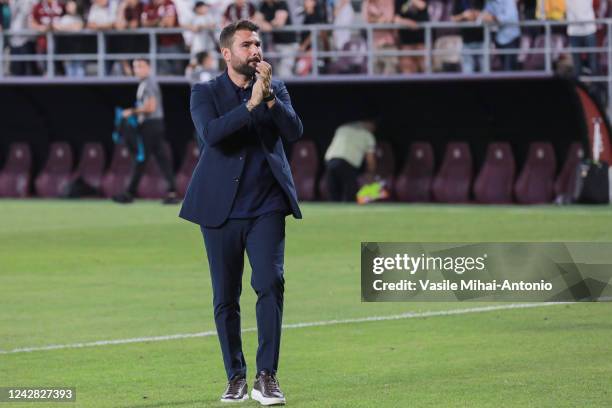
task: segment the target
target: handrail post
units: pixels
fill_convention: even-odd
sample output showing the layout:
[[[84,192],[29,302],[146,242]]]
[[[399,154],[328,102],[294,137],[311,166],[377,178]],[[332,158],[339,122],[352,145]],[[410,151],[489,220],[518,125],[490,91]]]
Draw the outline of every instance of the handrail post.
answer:
[[[549,22],[545,20],[545,71],[550,74],[552,71],[552,59],[551,38],[551,27]]]
[[[426,50],[425,61],[425,70],[427,74],[432,74],[432,29],[430,25],[426,23],[425,28],[425,46]]]
[[[55,66],[54,61],[55,63],[54,48],[54,35],[50,32],[46,32],[47,48],[47,52],[46,56],[47,66],[47,76],[53,78],[55,75]]]
[[[318,53],[318,43],[319,31],[318,27],[312,28],[310,33],[311,37],[311,46],[312,66],[311,75],[317,77],[319,76]]]
[[[484,33],[484,40],[482,53],[482,57],[483,65],[482,69],[484,73],[491,73],[491,54],[490,56],[491,36],[490,27],[487,23],[483,25]]]
[[[105,76],[105,39],[103,34],[100,30],[97,33],[97,74],[99,78]]]
[[[374,74],[374,49],[373,32],[373,28],[370,26],[368,26],[366,31],[367,33],[368,54],[367,73],[370,76]]]
[[[156,34],[153,30],[149,30],[149,58],[151,67],[151,71],[153,75],[153,76],[157,76],[157,49]]]

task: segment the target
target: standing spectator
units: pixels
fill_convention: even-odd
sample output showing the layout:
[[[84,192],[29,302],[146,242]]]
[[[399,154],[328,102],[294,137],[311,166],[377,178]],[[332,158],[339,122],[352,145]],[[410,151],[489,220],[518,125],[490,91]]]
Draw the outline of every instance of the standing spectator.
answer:
[[[92,4],[87,17],[87,23],[86,27],[91,30],[98,31],[104,31],[113,29],[116,21],[116,16],[109,4],[109,0],[94,0],[93,4]],[[105,74],[108,74],[112,71],[113,61],[109,60],[106,60],[104,65],[105,69]],[[97,38],[96,41],[96,46],[91,48],[97,49]],[[94,37],[90,37],[87,40],[96,38]],[[107,41],[109,38],[107,35],[106,37]]]
[[[111,8],[109,4],[109,0],[94,0],[93,4],[92,4],[87,17],[87,28],[93,30],[109,30],[113,28],[116,21],[116,16]]]
[[[571,48],[580,47],[597,47],[596,33],[597,29],[596,23],[591,23],[573,24],[569,24],[567,28],[567,33],[569,38]],[[566,0],[567,14],[567,21],[571,23],[577,21],[592,21],[596,19],[593,7],[590,1],[580,0]],[[594,75],[598,74],[598,67],[597,54],[594,52],[588,52],[587,57],[589,74]],[[580,52],[572,53],[575,76],[581,76],[583,69],[582,57]]]
[[[223,18],[223,27],[227,26],[228,24],[242,20],[253,20],[255,16],[256,12],[256,8],[252,3],[247,0],[235,0],[232,4],[228,5],[224,13]]]
[[[394,0],[364,0],[362,4],[362,18],[366,23],[379,24],[386,24],[393,23],[395,11],[394,8]],[[396,44],[395,31],[390,29],[375,29],[373,32],[373,46],[375,50],[397,50]],[[393,56],[381,56],[374,59],[374,73],[393,74],[397,73],[397,57]]]
[[[338,0],[334,9],[334,25],[339,26],[350,26],[353,22],[355,18],[355,13],[352,5],[351,0]],[[336,50],[342,50],[345,44],[351,40],[351,31],[347,29],[334,29],[333,36],[333,45]]]
[[[259,11],[256,15],[256,20],[258,24],[263,32],[272,32],[272,40],[274,52],[281,54],[279,62],[276,67],[276,74],[280,77],[288,77],[293,75],[293,67],[295,63],[295,56],[298,46],[295,32],[274,32],[275,29],[291,26],[292,22],[287,3],[285,0],[264,0],[260,5]]]
[[[141,17],[144,11],[144,7],[140,0],[124,0],[119,4],[115,26],[116,30],[134,30],[141,27]],[[148,36],[144,35],[129,34],[111,35],[110,37],[109,46],[113,53],[126,53],[130,54],[137,53],[148,53]],[[123,75],[132,76],[132,68],[129,60],[123,60],[121,63],[123,70]]]
[[[304,17],[302,25],[321,24],[325,24],[327,23],[324,11],[324,8],[318,6],[317,0],[304,0],[303,6],[304,8]],[[313,58],[311,54],[299,56],[296,65],[296,74],[301,75],[307,75],[311,73]],[[299,49],[300,53],[306,53],[311,50],[312,44],[311,31],[303,31],[299,33],[300,40]],[[319,50],[324,51],[329,51],[329,33],[326,31],[320,31],[317,45]]]
[[[423,29],[418,27],[418,23],[430,21],[426,0],[396,0],[395,7],[395,15],[394,22],[406,27],[399,32],[400,47],[402,51],[415,51],[424,50],[425,34]],[[425,60],[424,56],[414,55],[409,56],[401,56],[399,60],[400,68],[402,73],[413,73],[425,71]]]
[[[36,0],[10,0],[11,14],[12,18],[11,23],[11,29],[16,31],[29,29],[29,23],[31,12]],[[9,37],[10,55],[34,55],[36,51],[34,39],[30,36],[24,35],[13,35]],[[15,61],[11,60],[10,65],[10,71],[12,75],[19,76],[29,76],[38,75],[39,71],[34,61]]]
[[[192,64],[187,67],[185,75],[189,80],[192,85],[201,82],[206,82],[218,75],[218,70],[215,66],[214,58],[206,51],[201,51],[195,55],[195,58]]]
[[[191,21],[187,26],[188,29],[194,33],[192,40],[190,49],[192,58],[202,52],[211,53],[216,50],[215,31],[217,28],[217,21],[215,17],[211,12],[209,4],[202,1],[197,1],[194,7],[194,15]],[[218,64],[217,59],[210,56],[216,70]]]
[[[175,5],[172,0],[152,0],[149,4],[145,6],[141,24],[145,27],[174,28],[179,27],[178,18]],[[175,34],[162,34],[158,35],[158,50],[159,54],[179,54],[184,52],[182,35],[179,33]],[[182,73],[184,65],[177,59],[160,58],[158,61],[158,74],[165,75],[178,75]]]
[[[521,30],[517,24],[519,21],[517,5],[515,0],[487,0],[484,11],[482,14],[482,22],[495,23],[500,25],[495,38],[495,46],[501,50],[508,50],[519,51]],[[512,54],[505,54],[501,55],[502,65],[504,71],[512,71],[517,69],[518,53]]]
[[[326,152],[325,156],[329,197],[333,201],[355,202],[358,189],[357,179],[359,171],[365,156],[368,174],[373,174],[376,167],[376,160],[375,149],[376,141],[374,135],[376,128],[376,121],[368,120],[353,122],[340,126],[336,131],[331,143]]]
[[[65,5],[65,13],[58,21],[53,24],[53,29],[58,32],[66,32],[73,33],[78,32],[83,29],[84,25],[83,19],[79,12],[77,4],[75,0],[68,0]],[[70,35],[66,36],[56,36],[58,54],[79,54],[80,36]],[[77,60],[68,60],[64,62],[64,68],[67,76],[72,77],[81,77],[85,76],[85,65],[83,61]]]
[[[56,0],[40,0],[32,9],[30,20],[30,28],[44,34],[52,30],[53,24],[57,22],[64,13],[64,6]],[[36,52],[39,54],[46,54],[48,45],[46,35],[40,35],[36,41]],[[56,63],[57,68],[61,66],[58,61]],[[47,67],[43,63],[42,66]]]
[[[461,34],[463,41],[463,49],[468,51],[479,52],[479,54],[463,54],[462,59],[462,69],[463,73],[473,73],[482,69],[483,65],[483,55],[482,55],[484,35],[482,27],[476,28],[465,28],[461,30]],[[451,21],[456,22],[476,22],[479,18],[484,5],[484,0],[455,0]]]

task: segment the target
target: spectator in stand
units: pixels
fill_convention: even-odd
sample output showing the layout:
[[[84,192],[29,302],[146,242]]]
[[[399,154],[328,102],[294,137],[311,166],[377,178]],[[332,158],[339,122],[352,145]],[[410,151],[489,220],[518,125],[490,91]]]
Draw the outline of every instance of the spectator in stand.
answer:
[[[274,30],[290,26],[292,22],[288,6],[285,0],[263,0],[255,17],[256,22],[259,26],[262,32],[272,32],[272,40],[274,52],[279,53],[280,57],[275,65],[276,75],[280,77],[288,77],[293,75],[293,69],[295,62],[295,56],[298,46],[295,32],[290,32],[286,31],[280,32],[274,32]]]
[[[94,0],[94,1],[89,10],[87,18],[87,28],[93,30],[109,30],[113,28],[116,21],[116,16],[111,8],[109,4],[109,0]]]
[[[192,85],[201,82],[206,82],[214,78],[218,75],[218,70],[215,66],[215,62],[211,54],[206,51],[201,51],[195,55],[193,62],[187,68],[185,74]]]
[[[256,8],[252,3],[247,0],[235,0],[232,4],[228,5],[224,13],[223,18],[223,22],[222,26],[224,27],[229,24],[241,20],[254,20],[256,12]]]
[[[479,27],[475,28],[465,28],[461,30],[461,34],[463,41],[463,49],[467,51],[478,52],[480,54],[462,54],[462,69],[463,73],[473,73],[482,69],[483,65],[483,58],[482,54],[483,48],[483,40],[484,34],[482,28]],[[474,22],[478,21],[484,5],[484,0],[455,0],[451,21],[456,22]]]
[[[415,51],[424,50],[425,34],[424,29],[418,27],[419,23],[426,22],[430,19],[426,0],[396,0],[394,22],[406,27],[400,30],[399,35],[399,41],[401,50],[406,51]],[[399,58],[400,69],[402,73],[416,73],[425,71],[425,56],[413,55],[411,56],[403,56]]]
[[[78,9],[77,3],[73,0],[68,0],[65,5],[65,14],[57,21],[53,25],[53,30],[60,32],[68,32],[73,33],[81,31],[84,26],[84,21]],[[71,35],[69,36],[57,36],[56,39],[57,52],[61,54],[78,54],[80,51],[79,45],[81,40],[80,36]],[[63,62],[66,75],[70,77],[81,77],[85,76],[85,65],[83,61],[77,60],[68,60]]]
[[[36,0],[10,0],[11,14],[11,30],[25,30],[29,29],[29,21],[31,16],[31,12]],[[8,39],[11,55],[32,55],[36,53],[34,38],[24,35],[13,35]],[[12,75],[19,76],[30,76],[39,75],[39,71],[35,61],[15,61],[11,60],[10,65],[10,71]]]
[[[113,29],[116,22],[116,14],[111,8],[108,0],[94,0],[88,12],[86,28],[95,31],[105,31]],[[104,64],[105,68],[105,74],[108,74],[112,71],[113,61],[107,59]],[[104,36],[107,42],[113,37],[111,36]],[[112,48],[106,47],[106,51],[111,50],[113,52]],[[97,51],[97,43],[95,48],[91,47]],[[95,38],[93,37],[89,37],[88,40]],[[112,39],[109,43],[113,44]]]
[[[120,30],[134,30],[141,27],[141,17],[144,11],[144,7],[140,0],[123,0],[119,5],[117,13],[117,18],[115,24],[115,29]],[[110,48],[113,53],[148,53],[148,36],[144,35],[122,34],[110,36]],[[123,74],[127,76],[132,76],[132,66],[128,60],[121,61]]]
[[[361,11],[364,22],[374,24],[388,24],[393,23],[395,11],[394,8],[394,0],[363,0]],[[387,50],[397,50],[395,34],[395,30],[389,29],[375,29],[373,32],[373,46],[375,50]],[[397,57],[393,56],[381,56],[374,59],[374,72],[384,74],[393,74],[397,73]]]
[[[212,53],[217,47],[215,39],[215,31],[218,27],[217,21],[215,17],[211,12],[209,4],[202,1],[196,1],[194,8],[194,15],[186,28],[193,32],[190,50],[192,59],[202,52]],[[210,57],[215,69],[218,67],[218,59]]]
[[[302,25],[321,24],[325,24],[327,23],[323,7],[318,7],[318,0],[304,0],[303,6],[304,10],[304,17]],[[313,65],[312,55],[308,54],[309,55],[300,55],[296,64],[296,74],[301,75],[309,75],[312,71],[312,63]],[[299,35],[300,39],[299,50],[300,53],[306,53],[311,50],[312,44],[311,31],[302,31]],[[329,51],[329,33],[325,31],[321,31],[319,34],[318,43],[317,45],[319,50],[324,51]]]
[[[59,20],[64,13],[64,8],[62,4],[56,0],[39,0],[39,2],[32,8],[30,20],[30,28],[44,34],[53,29],[53,24],[59,21]],[[47,40],[45,35],[40,35],[36,41],[36,52],[39,54],[45,54],[47,51]],[[59,62],[56,62],[55,66],[61,70],[63,68]],[[40,65],[46,69],[46,62]]]
[[[495,44],[498,49],[503,50],[507,50],[518,51],[520,44],[520,28],[517,24],[519,20],[517,5],[515,0],[487,0],[484,11],[481,16],[483,22],[498,24],[499,26],[495,39]],[[512,54],[502,54],[501,58],[504,71],[512,71],[517,69],[518,53]]]
[[[596,35],[597,27],[595,23],[586,23],[578,24],[574,23],[567,26],[567,33],[569,37],[570,46],[573,48],[584,47],[597,47],[597,42]],[[596,19],[593,7],[590,1],[582,0],[566,0],[567,20],[569,23],[579,21],[592,21]],[[587,52],[587,73],[591,75],[597,75],[598,71],[598,54],[594,52]],[[574,74],[578,77],[583,73],[584,65],[583,67],[582,57],[580,52],[574,52],[572,56],[574,68]]]
[[[143,27],[175,28],[179,27],[178,18],[175,5],[172,0],[150,0],[149,4],[145,6],[142,18],[142,23]],[[178,33],[176,34],[162,34],[158,35],[158,54],[179,54],[184,52],[184,46],[182,34]],[[184,67],[180,59],[162,57],[157,60],[158,70],[157,74],[166,75],[181,75]]]
[[[338,0],[334,9],[334,17],[333,24],[337,26],[350,26],[353,22],[355,18],[355,13],[352,5],[351,0]],[[333,34],[333,45],[336,50],[342,50],[345,44],[351,40],[352,33],[351,30],[345,29],[334,29]]]

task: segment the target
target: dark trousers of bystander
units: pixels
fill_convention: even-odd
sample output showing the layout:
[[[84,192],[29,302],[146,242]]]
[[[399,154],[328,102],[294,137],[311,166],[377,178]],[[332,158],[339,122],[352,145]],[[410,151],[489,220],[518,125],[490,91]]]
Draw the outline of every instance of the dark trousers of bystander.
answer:
[[[328,161],[326,165],[327,171],[327,179],[329,198],[333,201],[355,202],[358,189],[357,181],[358,169],[343,159],[335,158]]]
[[[503,44],[503,45],[496,43],[496,47],[501,50],[515,51],[517,53],[509,54],[499,54],[502,62],[502,71],[514,71],[518,69],[518,53],[520,46],[520,38],[517,38],[507,44]]]
[[[162,173],[166,179],[169,187],[168,192],[176,192],[173,171],[170,162],[170,158],[166,156],[163,146],[163,142],[165,137],[165,129],[163,119],[150,119],[144,121],[140,127],[140,132],[143,142],[145,153],[145,160],[140,162],[136,160],[132,178],[129,184],[128,191],[132,196],[136,195],[137,188],[144,171],[147,161],[152,158],[156,159]]]
[[[597,47],[597,42],[595,34],[584,36],[569,36],[570,48],[578,48],[587,47],[592,48]],[[594,52],[585,52],[587,59],[587,66],[590,71],[590,75],[597,75],[598,71],[598,54]],[[583,65],[582,52],[576,52],[572,54],[575,76],[578,76],[582,75]]]

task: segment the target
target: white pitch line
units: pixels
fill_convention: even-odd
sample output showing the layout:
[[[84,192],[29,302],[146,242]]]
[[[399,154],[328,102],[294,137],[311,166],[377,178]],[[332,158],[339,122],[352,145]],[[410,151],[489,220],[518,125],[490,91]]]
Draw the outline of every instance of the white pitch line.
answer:
[[[347,324],[377,321],[383,321],[416,318],[457,315],[486,312],[490,311],[516,309],[541,307],[572,303],[574,302],[554,302],[552,303],[529,303],[509,304],[468,308],[454,309],[438,311],[418,312],[409,312],[400,314],[383,316],[377,316],[321,321],[288,324],[282,325],[283,329],[289,329]],[[216,331],[207,331],[203,332],[147,337],[130,338],[128,339],[104,340],[92,342],[17,348],[10,350],[0,350],[0,354],[12,354],[29,352],[104,346],[134,343],[153,342],[192,338],[216,336]],[[242,333],[253,332],[257,330],[256,328],[247,328],[242,330]]]

